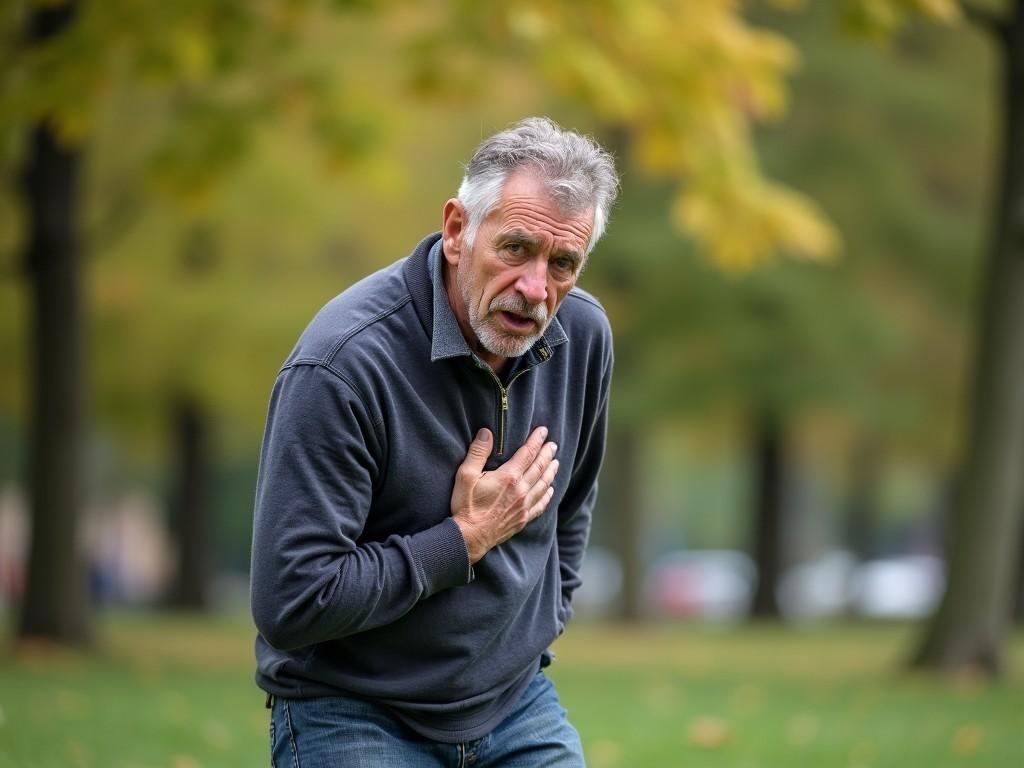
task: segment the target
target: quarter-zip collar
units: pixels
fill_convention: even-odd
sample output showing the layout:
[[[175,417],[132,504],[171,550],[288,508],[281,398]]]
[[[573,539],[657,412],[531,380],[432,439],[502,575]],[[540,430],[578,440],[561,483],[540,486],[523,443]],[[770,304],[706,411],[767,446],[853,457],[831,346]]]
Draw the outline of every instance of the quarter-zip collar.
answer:
[[[441,233],[434,233],[423,240],[408,258],[405,265],[405,276],[416,312],[431,339],[431,360],[435,362],[442,359],[473,355],[451,308],[444,285],[442,244]],[[544,362],[552,356],[554,348],[568,342],[568,338],[556,315],[542,336],[522,357],[522,362],[530,366]],[[513,358],[513,369],[520,369]]]

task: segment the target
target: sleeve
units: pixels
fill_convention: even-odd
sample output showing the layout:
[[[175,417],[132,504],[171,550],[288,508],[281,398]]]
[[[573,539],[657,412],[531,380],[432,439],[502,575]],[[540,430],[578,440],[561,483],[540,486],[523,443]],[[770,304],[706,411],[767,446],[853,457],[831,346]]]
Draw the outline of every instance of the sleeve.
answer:
[[[369,513],[375,484],[380,478],[387,447],[381,423],[370,413],[356,390],[332,370],[313,364],[288,367],[279,376],[272,395],[262,449],[256,496],[251,567],[251,605],[254,622],[268,644],[286,650],[342,637],[394,622],[425,598],[441,590],[469,582],[471,573],[467,549],[459,528],[452,518],[412,535],[393,535],[381,542],[357,542]]]
[[[557,543],[561,578],[561,601],[558,619],[560,633],[573,615],[571,603],[573,593],[581,584],[581,567],[590,531],[593,509],[597,498],[599,473],[605,451],[609,400],[613,361],[609,332],[607,350],[604,358],[592,408],[587,411],[586,428],[583,432],[569,486],[558,511]]]

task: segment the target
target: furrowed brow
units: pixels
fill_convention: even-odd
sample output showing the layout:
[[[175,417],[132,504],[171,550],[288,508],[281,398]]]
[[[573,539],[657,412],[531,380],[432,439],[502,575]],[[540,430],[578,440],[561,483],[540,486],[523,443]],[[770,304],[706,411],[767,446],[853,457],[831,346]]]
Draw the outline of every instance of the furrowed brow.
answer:
[[[532,235],[521,229],[515,229],[501,234],[498,239],[502,242],[519,242],[524,244],[531,248],[539,248],[542,244],[541,239]]]

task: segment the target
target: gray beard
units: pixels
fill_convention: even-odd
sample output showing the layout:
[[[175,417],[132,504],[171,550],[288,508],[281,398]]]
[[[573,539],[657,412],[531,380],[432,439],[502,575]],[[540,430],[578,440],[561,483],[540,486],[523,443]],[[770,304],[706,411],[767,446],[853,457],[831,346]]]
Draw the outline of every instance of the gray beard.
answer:
[[[505,358],[517,357],[528,351],[545,332],[550,322],[546,307],[543,303],[534,305],[529,304],[519,294],[502,294],[493,299],[488,308],[488,314],[481,316],[478,310],[478,304],[471,299],[474,292],[472,279],[462,270],[457,270],[457,282],[463,303],[467,308],[470,326],[475,334],[481,346],[491,354]],[[511,335],[499,329],[497,318],[490,314],[498,311],[509,311],[533,319],[537,324],[537,331],[527,336]]]

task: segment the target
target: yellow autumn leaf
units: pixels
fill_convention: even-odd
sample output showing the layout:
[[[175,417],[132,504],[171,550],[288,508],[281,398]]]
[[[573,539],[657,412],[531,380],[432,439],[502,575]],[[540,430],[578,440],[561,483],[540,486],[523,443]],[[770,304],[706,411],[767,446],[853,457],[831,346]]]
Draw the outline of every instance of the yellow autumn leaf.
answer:
[[[839,235],[809,199],[789,190],[773,186],[748,175],[744,184],[720,182],[703,187],[692,187],[676,198],[672,212],[674,222],[684,231],[694,236],[703,247],[712,263],[728,273],[742,273],[774,260],[782,253],[809,260],[826,260],[834,257],[838,249]],[[737,176],[743,176],[742,170],[736,170]]]
[[[961,11],[958,3],[954,0],[912,0],[912,3],[918,12],[934,21],[949,24],[956,22],[961,18]]]
[[[832,260],[838,253],[840,237],[837,229],[830,223],[816,203],[808,197],[790,189],[777,186],[771,192],[770,204],[776,216],[777,232],[783,248],[802,258],[818,261]]]

